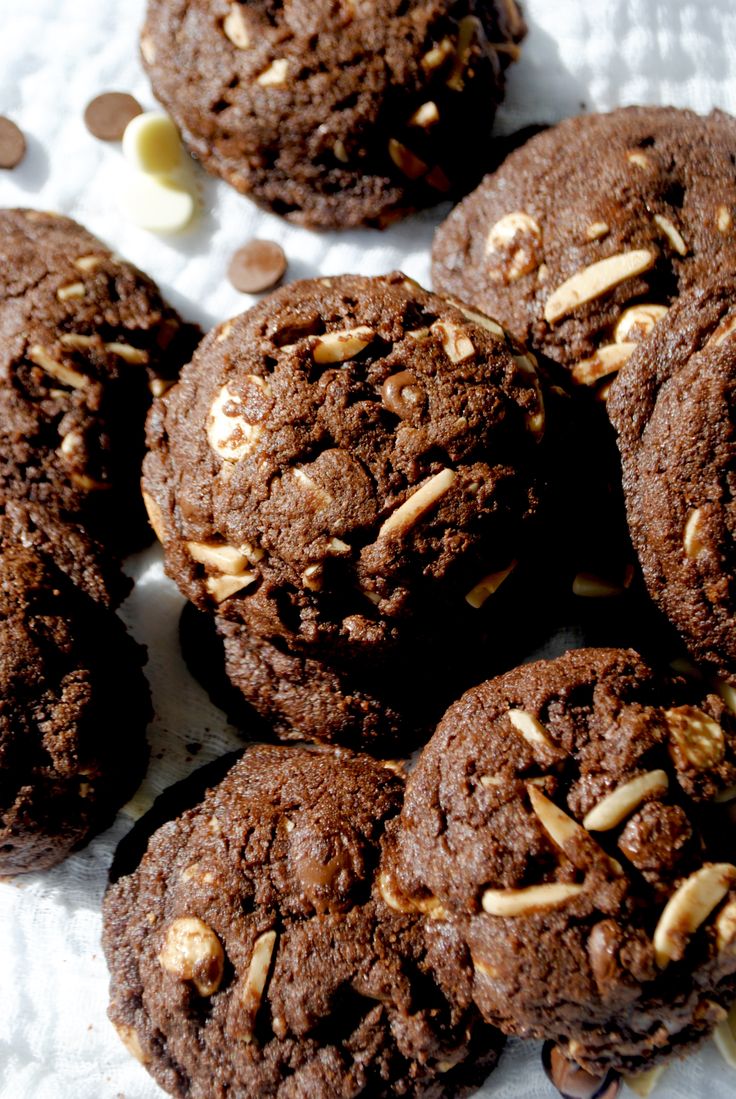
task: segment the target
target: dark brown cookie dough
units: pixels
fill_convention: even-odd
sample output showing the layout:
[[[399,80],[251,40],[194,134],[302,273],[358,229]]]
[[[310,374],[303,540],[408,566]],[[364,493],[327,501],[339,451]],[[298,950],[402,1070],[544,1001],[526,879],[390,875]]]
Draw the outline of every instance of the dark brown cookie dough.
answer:
[[[118,808],[132,795],[143,773],[147,755],[144,732],[151,713],[148,689],[141,670],[144,653],[127,634],[120,619],[77,588],[50,560],[18,542],[8,517],[0,521],[0,875],[45,869],[58,862],[109,824]]]
[[[713,271],[736,267],[736,120],[718,110],[705,117],[672,108],[638,107],[571,119],[530,139],[451,213],[435,237],[433,275],[436,290],[458,297],[495,316],[529,346],[568,367],[577,382],[594,386],[610,379],[642,337],[679,294],[706,281]]]
[[[201,804],[158,830],[137,870],[110,887],[104,906],[104,947],[112,975],[110,1016],[128,1048],[169,1093],[191,1099],[219,1099],[229,1096],[329,1099],[342,1095],[454,1097],[479,1084],[495,1063],[501,1043],[497,1032],[479,1022],[473,1008],[448,998],[432,978],[432,959],[421,919],[391,912],[373,890],[384,826],[400,811],[403,783],[393,771],[366,757],[325,750],[253,746]]]
[[[527,30],[514,0],[293,0],[286,5],[269,0],[150,0],[140,48],[156,94],[178,123],[186,143],[206,168],[264,206],[296,223],[318,227],[384,225],[410,210],[466,193],[489,166],[494,112],[503,94],[505,72]]]
[[[732,420],[736,372],[736,277],[726,275],[705,287],[692,291],[671,308],[666,321],[636,351],[613,386],[609,412],[618,433],[629,525],[650,594],[680,633],[693,656],[736,682],[736,516],[732,499],[736,467]]]
[[[144,447],[144,419],[153,394],[163,392],[194,347],[194,334],[164,302],[151,280],[119,258],[71,219],[36,211],[1,210],[0,225],[0,509],[7,500],[20,499],[58,511],[67,520],[82,524],[120,556],[150,539],[139,491],[140,466]]]
[[[700,684],[657,673],[631,650],[587,649],[522,667],[473,689],[448,710],[410,779],[402,813],[389,838],[387,861],[380,879],[384,897],[401,911],[425,911],[438,934],[464,945],[466,966],[455,969],[489,1022],[514,1035],[549,1039],[594,1076],[613,1068],[635,1073],[708,1034],[736,993],[736,867],[721,852],[734,850],[720,798],[736,795],[736,718],[719,695]]]
[[[546,421],[543,388],[532,359],[519,352],[492,321],[473,318],[397,274],[373,279],[351,276],[292,284],[210,334],[174,388],[155,404],[149,419],[144,485],[154,524],[165,547],[167,570],[192,602],[246,625],[252,633],[309,649],[367,659],[396,643],[401,621],[423,619],[436,637],[451,618],[472,626],[522,558],[544,491]]]

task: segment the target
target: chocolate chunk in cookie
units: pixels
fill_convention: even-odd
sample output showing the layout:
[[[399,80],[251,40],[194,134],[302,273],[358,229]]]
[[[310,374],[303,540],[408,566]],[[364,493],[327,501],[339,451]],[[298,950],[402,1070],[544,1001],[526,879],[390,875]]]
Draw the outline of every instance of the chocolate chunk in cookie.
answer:
[[[13,874],[51,867],[110,823],[117,809],[131,796],[141,778],[146,761],[145,728],[151,712],[148,690],[141,668],[144,653],[127,634],[120,619],[81,591],[47,558],[18,540],[9,518],[0,519],[0,865],[0,874]]]
[[[63,513],[65,519],[81,524],[119,556],[146,543],[149,536],[138,483],[144,443],[144,419],[153,394],[163,392],[193,348],[196,334],[165,304],[153,283],[129,264],[117,258],[86,230],[67,218],[28,210],[0,210],[0,510],[8,500],[21,499]]]
[[[571,119],[531,139],[452,212],[435,238],[433,272],[435,287],[492,314],[532,348],[563,364],[578,383],[598,387],[606,385],[680,293],[705,281],[713,270],[733,269],[736,262],[736,179],[732,165],[736,156],[736,120],[718,110],[705,117],[672,108],[639,107]]]
[[[736,794],[736,719],[717,693],[679,678],[658,673],[631,650],[590,649],[527,665],[471,690],[447,712],[411,776],[401,817],[392,827],[381,883],[384,897],[400,911],[432,913],[431,925],[465,947],[469,988],[485,1018],[508,1033],[557,1041],[563,1054],[596,1078],[612,1069],[636,1073],[707,1035],[736,994],[736,866],[720,854],[728,814],[718,818],[720,800]]]
[[[489,165],[494,112],[503,95],[505,72],[527,30],[514,0],[338,0],[297,0],[285,5],[260,0],[150,0],[140,49],[156,95],[178,123],[187,145],[207,169],[269,209],[297,223],[318,227],[384,225],[407,211],[468,192]]]
[[[732,408],[736,374],[736,278],[726,275],[706,286],[690,292],[671,308],[666,321],[637,350],[613,386],[609,412],[618,433],[630,530],[650,595],[681,634],[693,657],[736,682],[736,554],[733,547],[736,522],[732,500],[736,461],[733,444]]]
[[[394,771],[368,758],[344,752],[253,746],[203,802],[156,831],[138,868],[111,886],[104,903],[104,947],[112,975],[110,1016],[125,1044],[169,1094],[199,1099],[216,1095],[305,1096],[316,1099],[345,1095],[451,1097],[479,1084],[495,1063],[500,1046],[499,1034],[479,1021],[472,1004],[461,1005],[433,980],[431,952],[420,917],[392,912],[376,892],[374,879],[384,827],[400,810],[403,783]]]
[[[153,406],[143,484],[152,519],[165,548],[167,571],[197,606],[243,624],[263,638],[284,638],[290,646],[365,659],[395,643],[402,622],[422,619],[437,637],[451,618],[472,624],[505,585],[512,585],[540,505],[548,459],[543,385],[533,360],[512,343],[494,321],[459,310],[398,274],[374,279],[352,276],[292,284],[208,335],[178,384]]]

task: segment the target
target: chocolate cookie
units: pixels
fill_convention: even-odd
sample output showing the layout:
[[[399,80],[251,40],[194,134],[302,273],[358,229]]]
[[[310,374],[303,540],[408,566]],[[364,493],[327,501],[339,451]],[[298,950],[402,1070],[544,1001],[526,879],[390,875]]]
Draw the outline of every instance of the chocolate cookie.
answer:
[[[0,875],[45,869],[59,861],[110,823],[116,811],[133,793],[142,776],[147,755],[144,732],[151,713],[147,686],[141,670],[144,655],[116,616],[80,590],[47,558],[17,540],[8,517],[0,520],[0,868]]]
[[[725,275],[709,285],[691,292],[670,309],[666,325],[661,325],[641,344],[613,386],[609,413],[618,432],[630,529],[650,594],[679,631],[693,656],[736,682],[736,554],[733,549],[736,526],[732,499],[736,462],[733,439],[732,412],[736,373],[736,277]]]
[[[144,419],[153,394],[163,392],[194,347],[194,332],[165,304],[151,280],[117,257],[83,228],[67,218],[35,211],[1,210],[0,223],[0,510],[8,500],[21,499],[58,512],[66,520],[80,523],[120,555],[145,544],[149,536],[138,485],[144,444]]]
[[[433,274],[436,290],[456,296],[495,316],[530,347],[563,364],[580,384],[595,385],[613,375],[679,294],[706,281],[714,270],[732,270],[736,265],[736,120],[718,110],[705,117],[672,108],[638,107],[571,119],[531,139],[453,211],[435,236]]]
[[[486,1019],[509,1034],[555,1040],[569,1058],[597,1077],[612,1068],[635,1073],[707,1035],[736,995],[736,868],[722,850],[733,853],[734,834],[718,801],[736,795],[736,718],[720,696],[701,684],[656,672],[631,650],[587,649],[525,666],[473,689],[449,709],[411,776],[401,817],[393,826],[380,885],[385,899],[400,911],[422,911],[432,916],[431,926],[463,944],[465,966],[452,963],[458,985],[465,981]]]
[[[514,0],[294,0],[284,5],[265,0],[150,0],[140,48],[156,94],[179,125],[186,143],[207,169],[269,209],[297,223],[317,227],[383,225],[414,208],[466,193],[489,167],[491,130],[496,107],[503,95],[505,72],[527,30]]]
[[[496,1062],[500,1045],[499,1033],[479,1022],[474,1009],[449,999],[431,977],[431,955],[420,918],[393,913],[373,890],[383,828],[399,811],[404,784],[393,771],[368,758],[337,751],[253,746],[202,803],[158,830],[138,868],[109,889],[104,906],[104,947],[112,975],[110,1016],[126,1045],[169,1094],[198,1099],[239,1095],[323,1098],[349,1095],[450,1097],[480,1083]]]
[[[283,638],[290,646],[367,660],[396,642],[400,622],[422,618],[436,637],[451,619],[471,625],[522,558],[543,490],[545,416],[543,390],[533,360],[514,347],[494,322],[457,309],[398,274],[374,279],[352,276],[292,284],[208,335],[178,384],[156,403],[149,419],[144,484],[153,523],[164,545],[167,570],[192,602],[245,625],[261,638]]]

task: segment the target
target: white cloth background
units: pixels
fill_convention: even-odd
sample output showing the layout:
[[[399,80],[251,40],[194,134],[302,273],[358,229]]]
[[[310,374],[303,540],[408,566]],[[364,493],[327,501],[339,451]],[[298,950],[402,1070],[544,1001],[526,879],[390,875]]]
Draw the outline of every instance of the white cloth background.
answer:
[[[311,233],[267,215],[220,183],[199,174],[206,213],[197,229],[177,239],[163,241],[126,223],[117,210],[114,196],[121,169],[120,149],[93,141],[83,126],[82,113],[90,97],[105,89],[131,90],[147,108],[154,104],[139,63],[136,42],[145,0],[0,0],[0,113],[14,117],[29,138],[28,158],[16,172],[0,172],[0,206],[25,205],[57,210],[74,217],[152,275],[183,314],[208,326],[246,308],[251,300],[235,293],[224,278],[232,250],[255,234],[281,241],[290,259],[288,278],[347,272],[382,273],[397,267],[428,285],[430,241],[442,209],[406,221],[385,232]],[[131,813],[123,813],[110,831],[53,871],[0,883],[0,1096],[4,1099],[150,1099],[163,1095],[120,1044],[106,1018],[107,974],[100,947],[100,903],[114,846],[130,825]],[[736,113],[736,4],[729,0],[525,0],[530,32],[520,64],[514,66],[498,128],[506,133],[528,122],[551,121],[581,111],[634,103],[671,103],[704,111],[716,105]],[[133,808],[141,811],[167,784],[240,742],[183,667],[176,642],[180,597],[162,572],[159,554],[152,550],[129,563],[139,583],[122,613],[138,639],[150,647],[149,674],[157,716],[150,730],[152,766]],[[656,1094],[673,1099],[726,1099],[736,1092],[736,1077],[711,1047],[669,1070]],[[540,1099],[554,1095],[539,1069],[538,1047],[513,1045],[481,1094],[496,1099]],[[193,760],[185,747],[192,741],[206,744]]]

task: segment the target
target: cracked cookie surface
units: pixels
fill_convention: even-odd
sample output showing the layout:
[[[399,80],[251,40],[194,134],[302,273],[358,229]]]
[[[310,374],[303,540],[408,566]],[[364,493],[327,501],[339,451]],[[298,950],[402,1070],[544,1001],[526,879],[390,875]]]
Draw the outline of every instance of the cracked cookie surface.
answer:
[[[536,136],[515,152],[451,213],[436,234],[433,252],[433,280],[436,291],[458,297],[494,316],[529,347],[562,364],[581,385],[603,388],[680,293],[707,281],[714,269],[732,270],[736,262],[736,120],[719,110],[705,117],[673,108],[636,107],[570,119]]]
[[[448,1099],[478,1085],[495,1064],[502,1040],[496,1031],[480,1022],[472,1006],[451,1001],[434,982],[421,920],[391,912],[375,893],[374,880],[384,827],[399,811],[404,783],[394,771],[367,757],[329,750],[253,746],[202,803],[156,831],[138,868],[111,887],[104,902],[104,945],[112,976],[110,1015],[124,1042],[170,1094],[198,1099],[240,1094],[285,1098],[400,1094]]]
[[[140,48],[156,95],[176,120],[189,147],[206,168],[264,206],[298,223],[318,227],[383,225],[412,209],[466,193],[486,170],[494,113],[503,93],[505,68],[518,54],[526,28],[514,0],[420,0],[287,0],[284,4],[266,0],[150,0]]]
[[[463,946],[464,965],[451,964],[487,1020],[510,1034],[555,1040],[568,1057],[596,1076],[612,1068],[634,1073],[704,1037],[723,1017],[736,992],[736,866],[732,865],[733,829],[720,799],[736,796],[736,717],[719,695],[700,682],[661,675],[630,650],[588,649],[525,666],[471,690],[448,710],[411,776],[401,816],[390,828],[381,888],[386,899],[398,910],[426,912],[436,933]]]
[[[143,774],[146,758],[145,727],[150,716],[150,698],[141,668],[145,653],[128,635],[120,619],[78,588],[46,558],[19,541],[8,517],[0,521],[0,875],[39,870],[52,866],[109,824],[116,810],[132,795]]]
[[[119,557],[145,544],[150,537],[140,499],[139,478],[144,446],[144,421],[153,393],[164,391],[196,344],[195,331],[166,306],[151,280],[112,253],[82,227],[66,217],[29,210],[1,210],[0,221],[0,508],[9,500],[22,500],[84,527]]]
[[[733,410],[736,381],[736,278],[725,276],[684,296],[670,310],[666,324],[659,327],[638,349],[612,387],[608,413],[618,433],[629,526],[650,595],[682,636],[694,658],[736,681],[736,611],[734,535],[736,531],[733,494],[736,460],[733,443]]]

